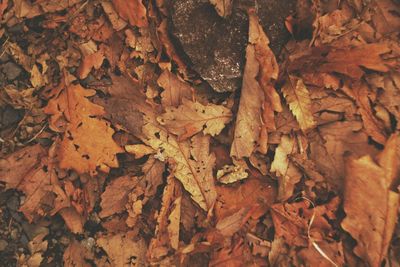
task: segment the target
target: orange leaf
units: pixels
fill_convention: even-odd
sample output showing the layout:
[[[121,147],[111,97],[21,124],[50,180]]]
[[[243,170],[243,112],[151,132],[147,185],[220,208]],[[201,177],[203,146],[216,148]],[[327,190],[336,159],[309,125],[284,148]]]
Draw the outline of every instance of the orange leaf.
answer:
[[[394,230],[398,215],[397,215],[400,197],[399,193],[392,191],[392,185],[398,177],[399,163],[399,159],[396,151],[399,141],[399,136],[393,134],[387,141],[384,149],[377,157],[375,162],[369,154],[359,158],[352,158],[347,161],[344,201],[344,209],[347,215],[341,224],[343,228],[350,233],[357,242],[354,252],[360,257],[368,262],[369,266],[375,267],[380,266],[387,253]]]
[[[96,174],[96,167],[102,167],[106,172],[108,167],[118,167],[118,163],[115,154],[123,151],[112,139],[114,131],[107,122],[93,116],[103,115],[104,111],[102,107],[92,103],[86,98],[95,94],[95,90],[86,90],[79,85],[71,85],[67,87],[55,98],[51,99],[45,108],[45,112],[52,115],[52,120],[63,116],[68,122],[63,139],[59,145],[58,152],[59,162],[60,167],[66,169],[75,169],[79,174],[86,173]]]
[[[143,5],[142,0],[112,0],[113,4],[116,10],[121,17],[129,22],[131,26],[144,27],[148,26],[147,18],[147,14],[146,7]]]

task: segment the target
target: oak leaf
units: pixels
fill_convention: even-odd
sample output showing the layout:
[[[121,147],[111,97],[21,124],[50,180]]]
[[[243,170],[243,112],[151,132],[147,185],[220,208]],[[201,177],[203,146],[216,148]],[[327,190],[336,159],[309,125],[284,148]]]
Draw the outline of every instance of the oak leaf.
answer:
[[[58,182],[58,178],[54,169],[54,164],[51,160],[47,158],[47,152],[39,145],[27,147],[10,155],[7,158],[0,160],[0,181],[5,182],[7,188],[12,188],[21,191],[25,194],[25,201],[20,205],[20,210],[30,222],[35,221],[40,218],[47,215],[52,215],[56,213],[61,209],[69,205],[69,202],[65,193],[61,188]]]
[[[167,107],[165,113],[158,117],[158,120],[161,125],[165,126],[168,131],[178,136],[178,141],[184,140],[202,131],[205,134],[209,134],[212,136],[218,135],[230,120],[232,115],[231,111],[227,108],[221,105],[209,104],[205,106],[198,102],[193,102],[189,100],[183,99],[182,104],[176,108],[172,107]]]
[[[165,90],[161,94],[161,102],[164,107],[177,107],[182,104],[182,100],[185,98],[191,100],[193,97],[194,89],[190,85],[185,82],[181,80],[175,75],[168,70],[164,70],[162,74],[159,77],[157,81],[158,85],[162,87]]]
[[[311,100],[309,92],[302,79],[297,77],[291,76],[289,74],[289,79],[282,88],[282,91],[288,104],[289,104],[290,109],[298,122],[302,131],[306,132],[308,130],[316,126],[316,123],[313,116],[311,108]]]
[[[85,90],[80,84],[67,86],[57,97],[50,100],[48,104],[45,108],[45,112],[52,115],[51,121],[50,125],[54,127],[54,122],[63,117],[68,121],[63,139],[59,145],[58,152],[59,164],[61,168],[68,169],[75,169],[79,174],[86,173],[96,174],[96,167],[102,167],[106,173],[109,167],[117,167],[118,163],[115,154],[124,151],[113,141],[112,137],[114,130],[110,127],[109,123],[96,117],[104,114],[103,108],[90,102],[87,97],[93,96],[96,92],[93,90]]]
[[[392,191],[393,183],[397,182],[399,166],[399,159],[396,151],[399,141],[399,136],[394,134],[388,140],[383,151],[376,157],[376,161],[369,155],[358,158],[351,158],[347,161],[346,168],[345,190],[344,197],[344,208],[346,216],[341,225],[344,229],[350,233],[357,242],[354,252],[371,266],[380,266],[382,261],[386,257],[398,215],[397,215],[400,197],[398,192]]]

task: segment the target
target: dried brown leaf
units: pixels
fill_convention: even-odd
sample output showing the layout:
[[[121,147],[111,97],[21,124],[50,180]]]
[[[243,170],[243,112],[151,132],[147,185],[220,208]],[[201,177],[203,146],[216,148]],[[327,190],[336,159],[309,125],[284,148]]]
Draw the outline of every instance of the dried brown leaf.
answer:
[[[63,117],[68,121],[63,139],[60,143],[58,154],[60,161],[60,168],[73,169],[80,173],[96,173],[96,168],[100,167],[107,172],[109,167],[117,167],[118,163],[116,158],[116,154],[124,151],[113,141],[112,137],[114,131],[107,122],[94,116],[104,115],[104,111],[102,107],[94,104],[86,98],[97,93],[93,90],[86,90],[79,85],[71,85],[67,87],[56,97],[50,100],[48,104],[45,108],[45,112],[52,115],[51,122],[51,126],[55,129],[54,125],[57,120]]]
[[[392,190],[392,185],[398,177],[399,159],[396,151],[399,140],[399,135],[392,135],[386,143],[383,151],[377,156],[376,161],[369,155],[358,158],[352,158],[347,161],[344,200],[344,208],[346,216],[341,225],[344,229],[350,233],[357,242],[354,252],[371,266],[380,266],[387,253],[397,219],[397,215],[400,197],[398,193]]]
[[[212,136],[218,135],[230,120],[232,115],[231,111],[227,108],[221,105],[209,104],[205,106],[198,102],[193,102],[189,100],[183,99],[182,104],[176,108],[172,107],[166,107],[166,112],[158,117],[158,121],[170,132],[178,136],[178,141],[184,140],[202,131],[205,134],[209,134]]]

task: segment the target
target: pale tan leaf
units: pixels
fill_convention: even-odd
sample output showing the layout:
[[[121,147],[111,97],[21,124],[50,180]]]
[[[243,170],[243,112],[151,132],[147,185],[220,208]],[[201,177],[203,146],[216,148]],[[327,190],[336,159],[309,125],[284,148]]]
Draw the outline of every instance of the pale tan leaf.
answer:
[[[190,193],[192,198],[202,209],[206,210],[210,209],[215,201],[216,195],[214,180],[212,173],[212,169],[215,163],[215,158],[214,154],[209,154],[209,137],[205,136],[196,136],[189,141],[182,142],[178,142],[176,138],[168,133],[162,128],[151,122],[148,122],[143,126],[144,142],[159,152],[160,157],[172,160],[176,165],[175,177],[182,182],[185,189]],[[200,148],[200,152],[195,152]]]
[[[220,183],[227,184],[233,183],[247,178],[248,177],[248,173],[246,171],[247,166],[245,162],[238,162],[234,160],[234,165],[226,165],[221,168],[223,169],[218,170],[217,173],[217,179]]]
[[[299,182],[302,176],[302,174],[298,168],[289,160],[288,156],[289,156],[298,152],[297,144],[296,140],[292,137],[285,135],[281,137],[281,141],[276,150],[274,159],[271,165],[271,172],[275,172],[279,179],[279,189],[278,198],[281,200],[285,200],[291,196],[292,196],[295,184]]]
[[[230,120],[232,115],[231,111],[227,108],[221,105],[209,104],[205,106],[198,102],[193,102],[189,100],[183,99],[182,104],[177,108],[171,107],[167,107],[165,113],[158,117],[158,121],[165,126],[168,131],[178,136],[178,140],[184,140],[202,131],[205,134],[209,134],[212,136],[218,135]]]
[[[215,9],[217,12],[219,16],[224,17],[230,16],[232,12],[233,3],[233,0],[210,0],[210,3],[214,5]]]
[[[311,109],[311,101],[309,92],[302,79],[290,75],[288,80],[282,88],[282,91],[288,104],[289,104],[290,109],[294,115],[299,124],[301,129],[305,132],[310,129],[316,126],[316,123],[313,116]]]

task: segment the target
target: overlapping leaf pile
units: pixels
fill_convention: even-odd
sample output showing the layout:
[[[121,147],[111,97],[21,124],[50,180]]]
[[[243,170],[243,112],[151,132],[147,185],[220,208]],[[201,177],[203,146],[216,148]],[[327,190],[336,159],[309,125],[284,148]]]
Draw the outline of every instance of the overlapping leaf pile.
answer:
[[[19,209],[32,224],[39,224],[59,213],[71,233],[63,258],[64,266],[149,266],[360,266],[381,266],[382,261],[400,264],[398,214],[399,210],[400,106],[400,5],[394,0],[361,0],[299,1],[297,14],[288,18],[286,24],[293,37],[278,58],[269,48],[269,40],[258,20],[256,9],[248,8],[249,27],[241,92],[221,95],[198,85],[203,81],[194,80],[167,32],[168,1],[52,1],[2,0],[0,6],[0,36],[3,40],[0,55],[4,53],[25,70],[28,77],[25,82],[7,84],[1,91],[1,102],[26,111],[29,122],[21,121],[17,131],[1,131],[3,157],[0,161],[0,179],[7,189],[16,189],[26,196]],[[52,261],[41,256],[47,249],[46,237],[38,234],[31,252],[17,256],[20,263],[33,266]],[[39,18],[42,36],[27,36],[28,46],[8,31],[9,27]],[[31,124],[40,126],[20,136],[19,148],[12,152],[7,137],[26,129]],[[230,15],[232,1],[212,1],[221,17]],[[87,238],[95,239],[95,244],[87,246]],[[93,223],[97,231],[87,230]],[[49,49],[40,48],[43,42]]]

